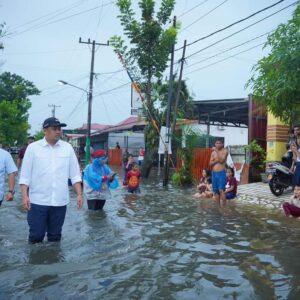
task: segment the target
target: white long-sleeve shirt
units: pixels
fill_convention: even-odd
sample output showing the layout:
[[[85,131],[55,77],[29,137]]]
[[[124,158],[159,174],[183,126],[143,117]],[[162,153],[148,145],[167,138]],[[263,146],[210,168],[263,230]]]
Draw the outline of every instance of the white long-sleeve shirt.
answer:
[[[68,143],[60,140],[54,145],[49,145],[45,138],[43,139],[32,143],[28,146],[23,160],[19,183],[29,186],[29,198],[31,203],[49,206],[63,206],[69,203],[68,179],[70,178],[73,184],[77,182],[81,182],[81,176],[78,161],[72,146]]]

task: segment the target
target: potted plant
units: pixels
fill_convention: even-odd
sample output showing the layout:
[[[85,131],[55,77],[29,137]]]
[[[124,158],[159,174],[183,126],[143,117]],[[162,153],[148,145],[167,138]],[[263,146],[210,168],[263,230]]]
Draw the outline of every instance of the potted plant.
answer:
[[[256,140],[253,140],[250,144],[245,146],[244,148],[248,151],[250,157],[249,162],[250,160],[250,164],[249,178],[250,182],[256,182],[260,181],[267,182],[267,175],[265,172],[266,156],[266,152],[264,148],[258,144]]]

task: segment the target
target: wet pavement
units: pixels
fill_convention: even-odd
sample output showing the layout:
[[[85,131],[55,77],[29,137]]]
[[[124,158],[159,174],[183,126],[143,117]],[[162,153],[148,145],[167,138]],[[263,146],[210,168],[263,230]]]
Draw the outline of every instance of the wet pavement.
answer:
[[[282,209],[282,203],[292,197],[293,193],[291,188],[286,189],[281,196],[276,196],[271,193],[268,183],[259,182],[255,183],[246,184],[238,186],[238,192],[237,201],[244,201],[248,203],[257,204],[263,207],[272,208]]]

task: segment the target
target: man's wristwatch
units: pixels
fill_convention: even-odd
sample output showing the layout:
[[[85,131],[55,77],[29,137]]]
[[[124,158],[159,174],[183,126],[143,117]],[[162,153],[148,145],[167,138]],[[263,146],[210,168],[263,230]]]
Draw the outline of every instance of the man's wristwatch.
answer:
[[[11,193],[13,196],[15,193],[15,191],[13,190],[9,190],[8,193]]]

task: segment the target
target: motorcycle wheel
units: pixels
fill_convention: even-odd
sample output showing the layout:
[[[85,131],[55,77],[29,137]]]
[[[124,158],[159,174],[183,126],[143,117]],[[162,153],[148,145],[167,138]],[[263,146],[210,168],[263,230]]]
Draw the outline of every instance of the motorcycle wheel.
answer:
[[[275,196],[279,196],[283,194],[284,190],[284,186],[280,184],[279,183],[279,178],[276,176],[274,176],[269,182],[269,186],[271,191]]]

